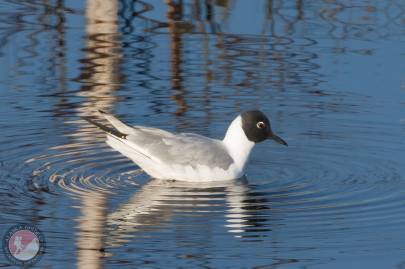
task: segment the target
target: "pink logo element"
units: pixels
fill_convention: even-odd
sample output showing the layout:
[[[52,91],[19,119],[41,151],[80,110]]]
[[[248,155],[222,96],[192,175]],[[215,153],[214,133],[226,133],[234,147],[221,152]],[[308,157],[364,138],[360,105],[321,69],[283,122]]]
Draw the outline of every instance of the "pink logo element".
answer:
[[[28,230],[19,230],[14,233],[11,237],[8,243],[8,247],[11,254],[17,259],[22,261],[26,261],[31,259],[36,256],[40,248],[38,237],[32,232]]]

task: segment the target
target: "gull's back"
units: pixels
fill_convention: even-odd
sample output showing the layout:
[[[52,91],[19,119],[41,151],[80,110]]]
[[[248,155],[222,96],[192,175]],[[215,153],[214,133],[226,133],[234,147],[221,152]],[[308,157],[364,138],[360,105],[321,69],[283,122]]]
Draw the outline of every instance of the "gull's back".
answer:
[[[184,180],[215,180],[225,175],[233,163],[233,159],[229,154],[222,141],[191,133],[186,133],[174,134],[163,130],[140,126],[133,126],[124,139],[115,137],[109,134],[108,144],[138,164],[141,168],[154,177],[163,179],[178,178],[184,178]]]

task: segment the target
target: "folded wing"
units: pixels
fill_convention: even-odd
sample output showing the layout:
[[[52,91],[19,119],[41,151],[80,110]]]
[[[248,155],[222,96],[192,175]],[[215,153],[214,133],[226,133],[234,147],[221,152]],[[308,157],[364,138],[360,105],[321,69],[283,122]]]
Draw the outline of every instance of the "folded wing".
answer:
[[[217,167],[225,170],[234,162],[228,153],[221,141],[194,134],[188,133],[175,134],[159,129],[140,126],[136,126],[130,127],[115,117],[104,112],[101,112],[105,118],[109,121],[114,128],[107,127],[99,123],[95,124],[94,121],[89,121],[102,129],[125,145],[126,156],[129,157],[132,150],[135,154],[139,154],[152,160],[157,163],[163,164],[169,166],[177,166],[175,165],[196,167],[200,165],[207,166],[212,168]],[[111,131],[116,130],[117,132]]]

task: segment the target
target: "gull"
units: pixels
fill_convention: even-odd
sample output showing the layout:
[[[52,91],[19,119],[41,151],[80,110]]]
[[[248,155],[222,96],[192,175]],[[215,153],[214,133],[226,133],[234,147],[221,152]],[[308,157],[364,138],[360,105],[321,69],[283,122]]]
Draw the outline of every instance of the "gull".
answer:
[[[230,124],[223,140],[214,139],[193,133],[172,133],[161,129],[142,126],[129,126],[118,119],[114,116],[103,111],[99,110],[102,115],[113,127],[102,124],[89,117],[82,117],[107,133],[106,143],[111,147],[130,159],[135,163],[152,178],[194,182],[205,181],[220,181],[237,179],[244,176],[246,167],[251,151],[256,144],[266,140],[271,139],[280,144],[287,146],[286,142],[272,131],[269,120],[264,113],[258,110],[245,111],[236,117]]]

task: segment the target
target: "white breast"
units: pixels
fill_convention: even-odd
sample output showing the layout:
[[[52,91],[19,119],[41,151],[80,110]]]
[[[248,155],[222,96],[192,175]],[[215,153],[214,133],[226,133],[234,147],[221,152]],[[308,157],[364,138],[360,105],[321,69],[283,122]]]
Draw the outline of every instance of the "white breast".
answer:
[[[230,125],[223,140],[223,142],[228,151],[230,155],[235,161],[235,169],[239,172],[241,177],[243,175],[246,164],[249,159],[250,153],[255,144],[255,143],[249,140],[248,139],[242,128],[242,120],[240,115]]]

